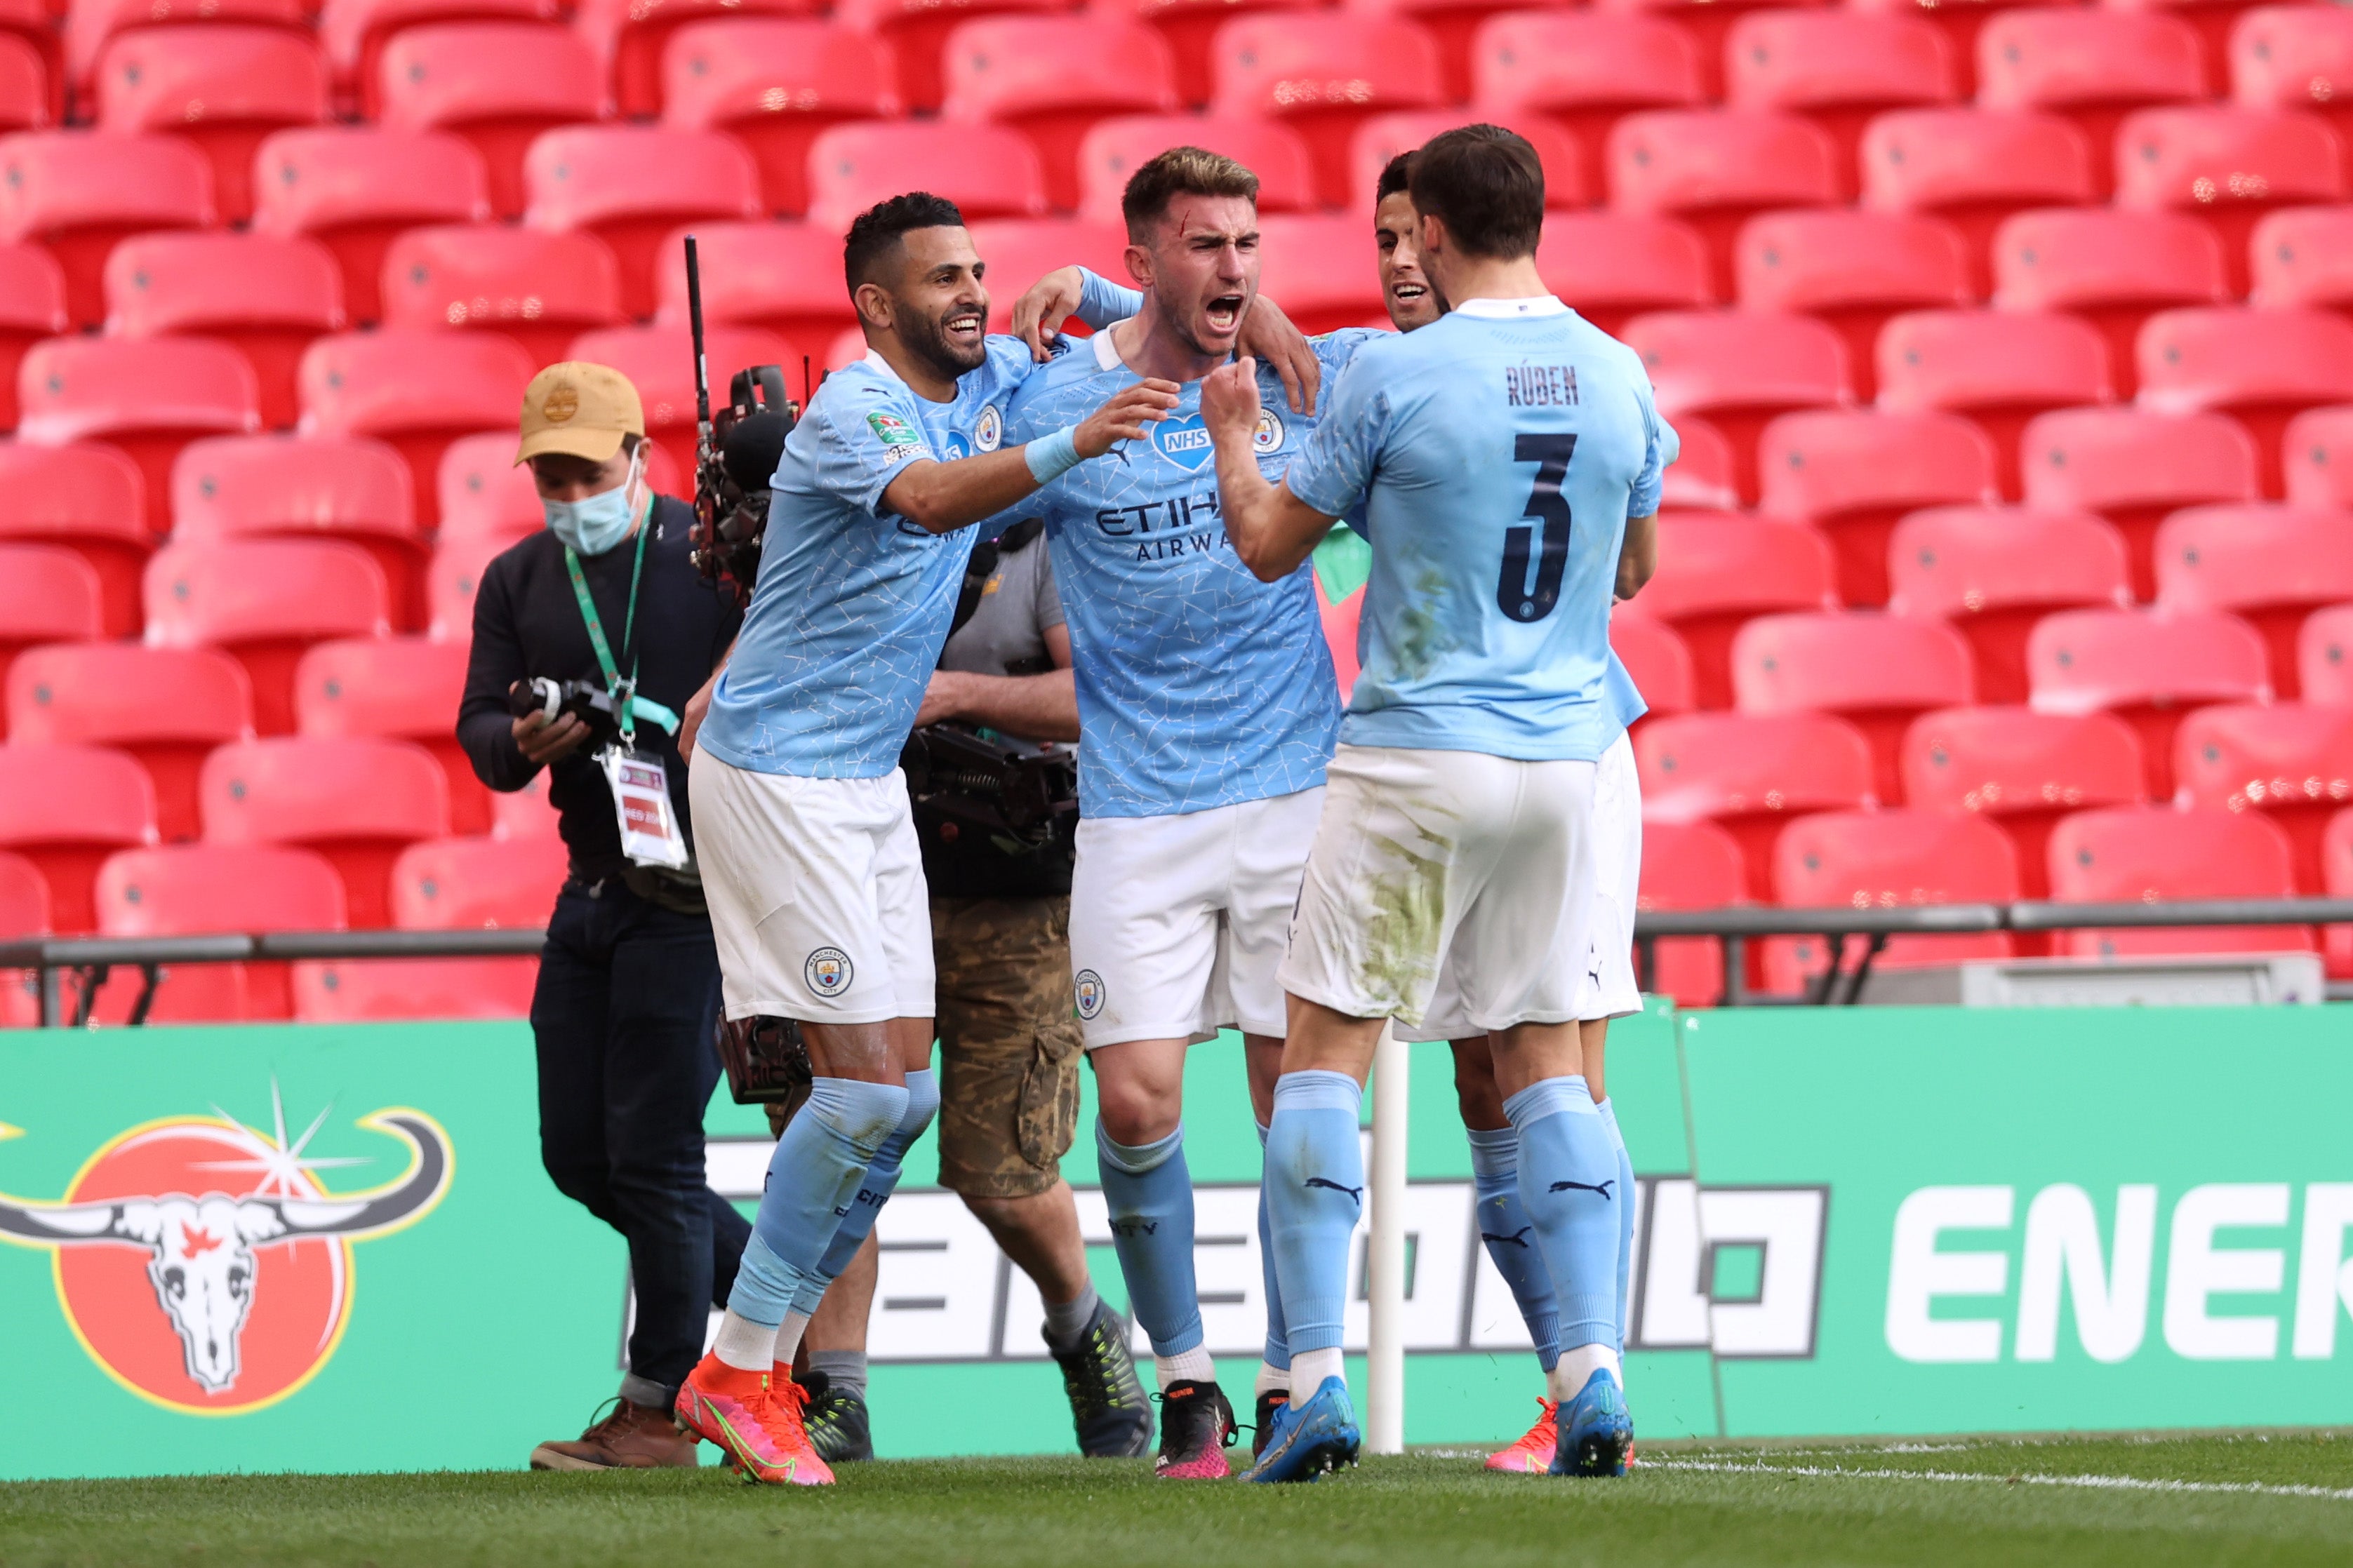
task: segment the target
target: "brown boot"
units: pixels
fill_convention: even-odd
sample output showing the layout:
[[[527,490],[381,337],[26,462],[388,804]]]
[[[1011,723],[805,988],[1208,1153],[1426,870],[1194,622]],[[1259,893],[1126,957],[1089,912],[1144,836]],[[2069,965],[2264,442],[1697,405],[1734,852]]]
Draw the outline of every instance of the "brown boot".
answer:
[[[544,1442],[533,1450],[529,1467],[534,1470],[587,1470],[696,1466],[697,1436],[681,1429],[667,1411],[619,1398],[611,1413],[596,1422],[575,1440]]]

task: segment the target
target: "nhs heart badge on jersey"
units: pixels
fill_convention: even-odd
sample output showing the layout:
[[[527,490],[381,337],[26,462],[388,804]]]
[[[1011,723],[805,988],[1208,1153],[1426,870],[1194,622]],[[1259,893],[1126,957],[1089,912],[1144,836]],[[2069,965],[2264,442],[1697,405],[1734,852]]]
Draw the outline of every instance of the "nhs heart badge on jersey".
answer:
[[[1151,427],[1150,440],[1160,455],[1187,469],[1198,471],[1209,464],[1214,456],[1212,440],[1198,411],[1173,415]]]

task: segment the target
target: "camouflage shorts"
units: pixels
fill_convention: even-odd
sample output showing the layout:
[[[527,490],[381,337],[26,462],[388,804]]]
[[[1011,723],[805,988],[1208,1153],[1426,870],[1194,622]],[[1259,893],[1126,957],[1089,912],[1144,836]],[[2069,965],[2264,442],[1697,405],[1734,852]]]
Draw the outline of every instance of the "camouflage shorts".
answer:
[[[930,905],[937,973],[937,1021],[942,1063],[939,1140],[941,1184],[969,1197],[1021,1197],[1051,1187],[1076,1131],[1082,1048],[1067,942],[1068,898],[933,899]]]

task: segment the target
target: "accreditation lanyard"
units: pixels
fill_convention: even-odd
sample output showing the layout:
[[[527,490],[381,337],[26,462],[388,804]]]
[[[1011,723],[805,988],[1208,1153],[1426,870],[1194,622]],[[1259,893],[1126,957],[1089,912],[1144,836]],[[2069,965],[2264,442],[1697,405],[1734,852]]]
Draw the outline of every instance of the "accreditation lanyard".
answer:
[[[635,694],[637,659],[634,651],[630,675],[624,679],[610,647],[575,552],[567,544],[564,550],[571,583],[603,675],[614,698],[621,744],[607,748],[599,758],[611,789],[623,850],[635,864],[683,868],[689,858],[670,800],[664,763],[659,755],[637,751],[635,719],[642,716],[674,734],[680,721],[670,710]],[[634,650],[634,616],[649,529],[640,524],[624,626],[623,648]]]
[[[674,735],[679,728],[679,717],[667,707],[636,695],[637,657],[633,654],[630,676],[624,679],[605,633],[576,552],[568,544],[565,546],[565,557],[573,591],[609,691],[614,695],[623,746],[635,748],[635,719],[643,716]],[[641,576],[649,529],[642,522],[638,528],[624,625],[623,648],[633,648],[634,613]]]

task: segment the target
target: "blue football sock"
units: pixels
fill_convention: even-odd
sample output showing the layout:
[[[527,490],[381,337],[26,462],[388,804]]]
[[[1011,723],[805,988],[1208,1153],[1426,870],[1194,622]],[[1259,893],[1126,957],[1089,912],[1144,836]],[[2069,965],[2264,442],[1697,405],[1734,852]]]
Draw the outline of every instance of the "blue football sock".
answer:
[[[1466,1129],[1474,1176],[1475,1214],[1484,1248],[1513,1294],[1526,1324],[1543,1369],[1549,1373],[1557,1360],[1558,1304],[1532,1221],[1520,1197],[1518,1184],[1518,1131],[1508,1126],[1494,1130]]]
[[[1204,1338],[1194,1270],[1194,1206],[1189,1172],[1182,1152],[1182,1127],[1152,1144],[1132,1147],[1114,1142],[1098,1120],[1096,1131],[1100,1173],[1114,1244],[1135,1321],[1144,1326],[1156,1356],[1170,1357],[1199,1347]]]
[[[1271,1129],[1260,1123],[1257,1130],[1262,1151],[1262,1173],[1257,1215],[1258,1237],[1261,1245],[1267,1324],[1263,1360],[1267,1366],[1288,1372],[1291,1361],[1278,1273],[1271,1237],[1266,1179],[1263,1156]]]
[[[1520,1137],[1519,1184],[1522,1201],[1532,1221],[1559,1304],[1558,1344],[1564,1351],[1596,1344],[1616,1349],[1620,1216],[1626,1205],[1617,1155],[1581,1075],[1542,1079],[1509,1098],[1504,1108]]]
[[[903,1087],[834,1078],[818,1078],[808,1100],[785,1131],[771,1159],[750,1243],[729,1300],[730,1309],[747,1321],[766,1325],[780,1324],[809,1275],[817,1268],[879,1147],[904,1115],[909,1093]]]
[[[848,1266],[878,1221],[880,1213],[900,1180],[904,1155],[932,1121],[940,1101],[934,1074],[930,1068],[907,1072],[908,1105],[898,1124],[883,1141],[869,1166],[815,1273],[805,1281],[794,1302],[796,1311],[813,1316],[827,1288]]]
[[[1326,1069],[1283,1074],[1277,1082],[1265,1162],[1270,1236],[1284,1310],[1289,1353],[1340,1349],[1343,1344],[1351,1239],[1362,1210],[1365,1184],[1360,1138],[1361,1088],[1349,1075]]]
[[[1620,1250],[1617,1291],[1618,1349],[1622,1356],[1630,1330],[1630,1269],[1633,1258],[1638,1187],[1630,1157],[1610,1101],[1607,1098],[1595,1104],[1603,1120],[1618,1158],[1623,1198],[1620,1216]]]

